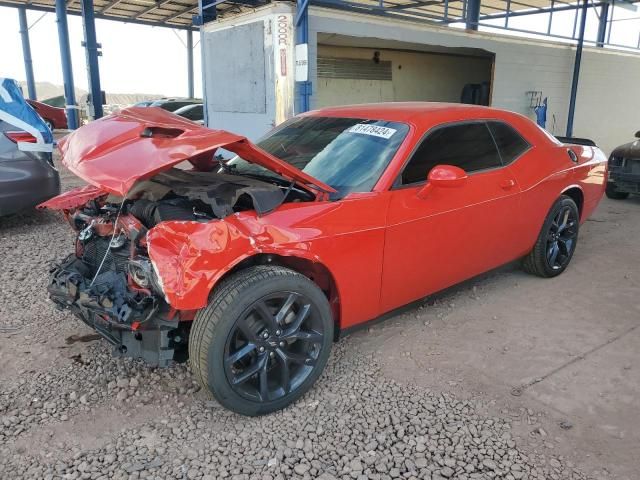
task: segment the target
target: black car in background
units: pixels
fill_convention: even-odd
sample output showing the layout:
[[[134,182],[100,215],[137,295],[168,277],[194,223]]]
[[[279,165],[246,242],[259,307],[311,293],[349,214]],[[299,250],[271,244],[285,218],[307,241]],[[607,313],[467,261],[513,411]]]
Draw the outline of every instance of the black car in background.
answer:
[[[203,125],[204,123],[204,115],[203,104],[192,104],[180,108],[174,111],[175,114],[183,117],[196,123]]]
[[[606,192],[607,197],[613,199],[625,199],[631,194],[640,194],[640,130],[634,135],[638,140],[622,145],[613,150],[609,158],[608,166],[609,170]]]
[[[184,107],[188,105],[197,104],[203,104],[201,99],[175,98],[170,98],[168,99],[162,99],[152,102],[149,106],[162,108],[170,112],[174,112],[178,109]]]

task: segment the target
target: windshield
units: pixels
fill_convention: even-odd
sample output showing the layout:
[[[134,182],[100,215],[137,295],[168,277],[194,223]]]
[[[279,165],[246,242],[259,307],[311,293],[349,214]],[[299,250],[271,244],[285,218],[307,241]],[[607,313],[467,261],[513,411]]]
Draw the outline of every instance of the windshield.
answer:
[[[332,198],[340,198],[352,192],[367,192],[371,190],[389,163],[408,132],[409,127],[403,123],[353,118],[311,117],[295,117],[271,132],[256,143],[262,149],[332,187],[338,192]],[[277,177],[275,173],[260,166],[236,157],[227,163],[234,173],[272,176]]]

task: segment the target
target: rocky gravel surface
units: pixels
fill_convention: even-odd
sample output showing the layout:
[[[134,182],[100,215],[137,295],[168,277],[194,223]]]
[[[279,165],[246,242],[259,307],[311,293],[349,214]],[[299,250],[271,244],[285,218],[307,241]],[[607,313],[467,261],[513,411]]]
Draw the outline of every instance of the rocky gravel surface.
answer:
[[[136,362],[112,359],[104,345],[97,344],[88,350],[89,360],[81,365],[72,363],[56,372],[39,372],[15,382],[3,392],[0,404],[0,420],[4,426],[0,438],[0,478],[114,478],[263,479],[308,478],[381,479],[404,478],[439,479],[525,479],[586,478],[562,459],[528,454],[519,449],[507,420],[478,414],[474,403],[446,393],[429,391],[399,385],[382,377],[374,358],[354,353],[348,340],[337,345],[331,361],[318,386],[294,406],[282,412],[259,418],[244,418],[226,411],[197,391],[185,365],[157,371]],[[24,446],[21,438],[38,437],[38,431],[71,420],[85,411],[87,423],[70,428],[91,428],[90,415],[109,410],[111,419],[123,426],[121,431],[109,438],[103,438],[100,447],[87,450],[81,446],[66,451],[66,444],[56,445],[56,437],[47,438],[53,445]],[[153,418],[134,428],[127,428],[126,411],[152,411]],[[55,449],[62,454],[49,455]]]
[[[506,479],[510,480],[587,479],[571,462],[548,451],[527,451],[513,433],[510,416],[493,417],[479,398],[459,398],[444,387],[438,390],[399,384],[384,376],[374,354],[359,350],[357,338],[347,338],[336,344],[328,367],[315,388],[293,406],[281,412],[258,418],[247,418],[229,413],[199,390],[185,364],[162,370],[150,368],[137,361],[112,358],[107,343],[93,338],[90,331],[69,314],[56,311],[44,293],[49,262],[70,252],[72,238],[69,228],[56,213],[38,212],[0,219],[0,256],[2,263],[0,287],[0,479],[265,479],[461,479]]]

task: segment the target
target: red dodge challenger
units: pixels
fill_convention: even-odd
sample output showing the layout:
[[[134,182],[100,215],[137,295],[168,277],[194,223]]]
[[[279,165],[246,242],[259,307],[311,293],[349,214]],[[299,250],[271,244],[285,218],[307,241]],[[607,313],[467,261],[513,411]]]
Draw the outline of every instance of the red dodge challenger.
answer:
[[[593,212],[604,193],[607,161],[597,147],[562,144],[522,115],[490,108],[452,104],[390,103],[324,109],[300,115],[282,124],[254,145],[242,136],[203,127],[158,108],[130,108],[82,127],[59,143],[65,166],[91,184],[61,195],[42,205],[62,211],[77,234],[73,253],[52,270],[48,292],[57,306],[70,310],[114,345],[116,354],[136,357],[158,366],[188,359],[199,382],[225,407],[246,415],[264,414],[285,407],[306,392],[321,374],[338,333],[513,260],[522,259],[525,270],[545,278],[563,273],[575,250],[580,224]]]

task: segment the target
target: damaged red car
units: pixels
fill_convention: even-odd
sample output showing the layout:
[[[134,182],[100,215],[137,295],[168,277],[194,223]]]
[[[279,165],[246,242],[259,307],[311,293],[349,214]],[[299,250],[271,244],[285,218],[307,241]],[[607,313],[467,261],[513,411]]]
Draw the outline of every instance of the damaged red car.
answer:
[[[285,407],[305,393],[320,376],[339,333],[445,288],[506,263],[522,258],[525,270],[543,277],[554,277],[566,269],[576,248],[580,224],[594,211],[605,189],[606,158],[597,147],[562,144],[522,115],[489,108],[450,104],[394,103],[322,109],[301,115],[282,124],[255,144],[235,134],[205,128],[157,108],[131,108],[86,125],[59,143],[64,165],[91,185],[59,195],[42,206],[62,210],[77,235],[73,252],[50,272],[49,296],[60,308],[68,309],[114,345],[116,354],[141,358],[157,367],[188,359],[199,383],[227,408],[246,415],[264,414]]]

